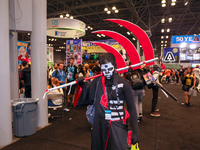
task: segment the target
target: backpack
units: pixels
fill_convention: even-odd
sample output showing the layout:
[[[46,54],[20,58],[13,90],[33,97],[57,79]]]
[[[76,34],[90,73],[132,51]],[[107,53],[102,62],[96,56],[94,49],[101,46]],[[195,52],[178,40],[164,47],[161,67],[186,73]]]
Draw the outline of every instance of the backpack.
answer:
[[[132,87],[132,89],[136,90],[141,89],[144,87],[143,80],[141,76],[138,71],[133,71],[130,76],[130,83]]]

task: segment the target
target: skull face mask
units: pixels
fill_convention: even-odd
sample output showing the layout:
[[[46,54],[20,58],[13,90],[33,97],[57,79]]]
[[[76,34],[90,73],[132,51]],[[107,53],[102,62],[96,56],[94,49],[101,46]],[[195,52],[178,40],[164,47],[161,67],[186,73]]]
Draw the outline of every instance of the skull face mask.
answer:
[[[106,64],[101,64],[101,69],[103,73],[103,74],[106,78],[107,79],[111,79],[111,78],[114,74],[114,67],[111,62]]]

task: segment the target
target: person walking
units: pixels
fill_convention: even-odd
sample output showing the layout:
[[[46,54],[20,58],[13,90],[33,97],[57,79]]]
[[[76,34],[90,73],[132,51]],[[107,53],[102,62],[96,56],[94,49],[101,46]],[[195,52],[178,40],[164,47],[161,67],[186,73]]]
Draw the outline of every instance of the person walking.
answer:
[[[190,97],[192,96],[188,95],[188,92],[190,88],[194,88],[196,84],[196,77],[193,73],[192,71],[192,67],[188,67],[184,73],[183,82],[182,80],[183,85],[182,90],[184,91],[185,97],[185,106],[189,106],[189,107],[191,106],[190,101]]]
[[[31,98],[31,70],[29,66],[28,67],[28,62],[27,61],[23,61],[22,64],[24,69],[22,69],[21,74],[21,79],[23,86],[24,84],[25,90],[25,97],[27,98]]]

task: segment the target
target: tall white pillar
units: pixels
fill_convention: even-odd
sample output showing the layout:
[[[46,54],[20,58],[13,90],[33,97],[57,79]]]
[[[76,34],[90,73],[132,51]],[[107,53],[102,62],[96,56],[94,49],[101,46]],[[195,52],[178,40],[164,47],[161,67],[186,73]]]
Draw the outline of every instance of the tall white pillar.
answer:
[[[11,99],[14,99],[19,98],[19,83],[18,62],[17,45],[17,36],[18,38],[17,32],[11,32],[10,35],[10,78],[11,94]]]
[[[47,13],[46,4],[47,6],[46,0],[33,0],[32,3],[32,15],[33,13],[32,20],[32,24],[31,45],[31,76],[32,94],[32,98],[39,98],[37,116],[37,126],[39,127],[43,127],[47,125],[48,123],[48,114],[47,101],[46,97],[45,99],[42,98],[44,93],[45,93],[47,86],[47,65],[46,38],[46,26],[47,28],[46,21],[46,16],[47,18],[46,11]]]
[[[9,44],[9,1],[7,0],[0,0],[0,21],[1,19],[0,28],[0,71],[1,69],[0,78],[0,147],[9,144],[12,140],[12,132],[11,113],[11,100],[10,91],[11,93],[10,86],[10,67]]]

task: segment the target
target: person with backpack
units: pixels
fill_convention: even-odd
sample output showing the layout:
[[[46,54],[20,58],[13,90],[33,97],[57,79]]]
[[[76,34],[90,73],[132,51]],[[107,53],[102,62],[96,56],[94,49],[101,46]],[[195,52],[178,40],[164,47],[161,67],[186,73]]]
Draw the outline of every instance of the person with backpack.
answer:
[[[140,69],[135,70],[131,70],[126,76],[126,77],[130,84],[132,88],[133,96],[134,94],[133,100],[135,104],[136,108],[137,115],[138,119],[138,122],[142,121],[143,114],[142,107],[142,103],[145,90],[145,82],[143,78],[144,73],[145,74],[144,70],[141,70],[147,65],[142,65],[142,68]]]
[[[184,73],[184,75],[182,81],[183,86],[182,89],[184,91],[185,97],[185,103],[184,105],[189,107],[191,106],[190,101],[190,97],[192,96],[188,95],[188,92],[190,88],[194,88],[196,84],[196,77],[193,73],[192,71],[192,67],[188,67]]]
[[[152,102],[152,106],[150,115],[154,117],[159,117],[160,115],[161,114],[157,113],[159,110],[157,107],[158,95],[159,91],[159,87],[158,85],[154,83],[152,87],[153,95]],[[155,80],[155,82],[159,83],[160,85],[159,80],[159,76],[158,67],[159,66],[155,65],[153,67],[154,73],[153,71],[152,75]]]

